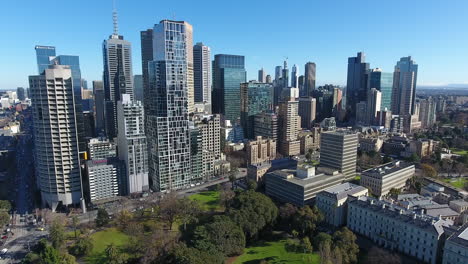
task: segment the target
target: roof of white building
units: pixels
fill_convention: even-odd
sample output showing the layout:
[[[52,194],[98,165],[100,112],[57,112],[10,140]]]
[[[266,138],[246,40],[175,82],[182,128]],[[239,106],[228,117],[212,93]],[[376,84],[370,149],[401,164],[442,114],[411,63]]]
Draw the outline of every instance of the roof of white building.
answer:
[[[340,200],[347,197],[348,195],[352,195],[368,190],[365,187],[347,182],[342,184],[328,188],[323,191],[324,192],[334,195],[336,200]]]

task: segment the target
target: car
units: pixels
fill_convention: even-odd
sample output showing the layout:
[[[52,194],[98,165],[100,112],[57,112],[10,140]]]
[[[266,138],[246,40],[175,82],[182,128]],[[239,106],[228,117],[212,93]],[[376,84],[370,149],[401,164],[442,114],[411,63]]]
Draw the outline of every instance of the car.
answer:
[[[36,231],[42,231],[46,230],[42,227],[38,227],[37,229],[36,227]]]
[[[7,239],[9,237],[5,235],[0,238],[2,239]]]
[[[3,255],[7,252],[8,252],[8,249],[7,248],[3,248],[0,253]]]

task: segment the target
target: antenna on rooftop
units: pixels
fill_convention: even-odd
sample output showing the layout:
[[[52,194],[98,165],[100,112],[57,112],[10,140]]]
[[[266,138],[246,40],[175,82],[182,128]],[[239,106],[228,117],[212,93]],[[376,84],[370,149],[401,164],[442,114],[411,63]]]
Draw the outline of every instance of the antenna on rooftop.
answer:
[[[113,0],[113,14],[112,12],[113,20],[113,35],[118,35],[118,17],[117,13],[115,0]]]

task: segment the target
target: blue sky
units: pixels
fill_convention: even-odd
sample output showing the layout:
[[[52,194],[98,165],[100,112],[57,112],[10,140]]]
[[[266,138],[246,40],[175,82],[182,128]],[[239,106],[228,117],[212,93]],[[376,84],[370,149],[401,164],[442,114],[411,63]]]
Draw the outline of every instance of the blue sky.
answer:
[[[441,1],[437,0],[327,0],[266,1],[260,0],[213,1],[191,0],[164,1],[158,0],[117,0],[120,33],[133,44],[134,74],[141,73],[140,45],[139,32],[166,18],[189,21],[194,27],[194,43],[201,41],[210,46],[213,55],[219,53],[245,55],[248,79],[255,79],[259,68],[264,67],[271,75],[275,65],[282,65],[283,58],[288,57],[289,65],[298,64],[302,74],[305,61],[317,62],[317,84],[331,83],[343,85],[346,81],[347,58],[363,50],[372,68],[379,67],[391,72],[397,60],[401,57],[411,55],[419,65],[418,85],[468,83],[468,0]],[[36,44],[56,46],[58,54],[80,55],[82,76],[89,81],[102,79],[102,41],[112,33],[112,0],[50,0],[46,1],[26,0],[2,1],[0,12],[0,89],[10,89],[20,86],[27,86],[28,75],[37,74],[34,48]]]

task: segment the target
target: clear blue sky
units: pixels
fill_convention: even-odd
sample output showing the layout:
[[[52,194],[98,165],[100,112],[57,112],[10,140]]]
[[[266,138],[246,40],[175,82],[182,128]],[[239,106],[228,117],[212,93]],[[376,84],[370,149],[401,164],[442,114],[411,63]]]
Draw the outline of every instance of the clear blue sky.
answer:
[[[317,62],[317,83],[346,84],[347,58],[363,50],[372,67],[379,67],[391,72],[397,60],[403,56],[411,55],[419,65],[418,85],[426,85],[460,83],[468,83],[468,0],[438,0],[307,0],[285,1],[241,0],[231,1],[173,0],[117,0],[120,33],[133,44],[134,74],[141,73],[139,32],[166,18],[189,21],[194,27],[194,43],[201,41],[210,46],[213,54],[221,53],[245,55],[248,79],[256,79],[258,68],[263,67],[272,75],[275,65],[281,65],[284,58],[289,57],[289,65],[298,64],[302,74],[304,62],[310,61]],[[29,0],[3,1],[0,10],[0,89],[11,89],[21,85],[27,87],[28,75],[37,74],[34,46],[38,44],[56,46],[58,54],[80,55],[82,76],[89,81],[102,79],[102,42],[112,31],[112,0],[49,0],[45,1]]]

